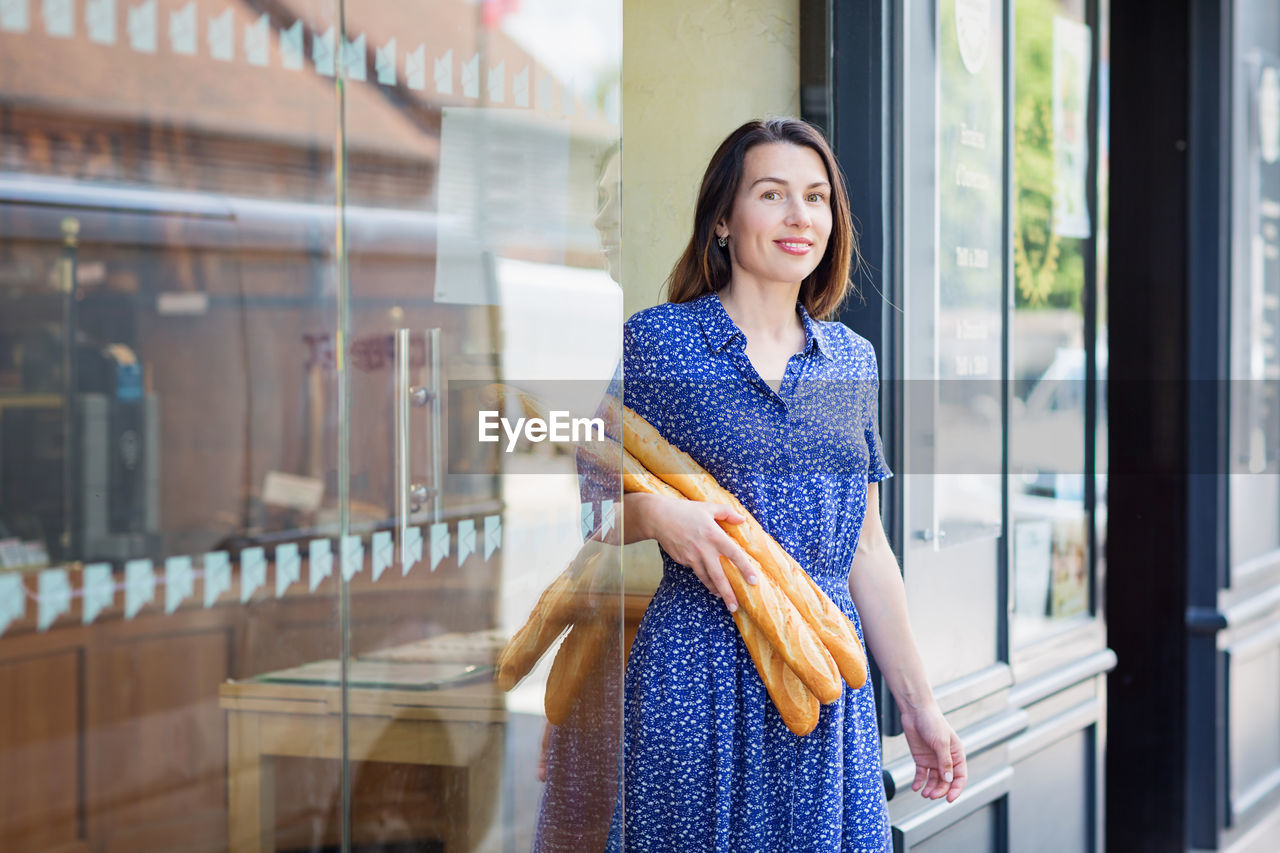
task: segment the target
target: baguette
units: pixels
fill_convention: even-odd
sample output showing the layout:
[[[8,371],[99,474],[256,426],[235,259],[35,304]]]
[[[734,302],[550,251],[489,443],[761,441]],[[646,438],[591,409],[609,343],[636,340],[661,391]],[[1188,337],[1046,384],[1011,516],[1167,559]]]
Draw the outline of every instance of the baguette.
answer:
[[[624,447],[646,468],[690,499],[727,504],[748,519],[742,524],[721,523],[722,528],[760,564],[765,574],[779,586],[807,623],[814,629],[833,658],[844,680],[854,689],[863,687],[867,676],[866,657],[851,622],[788,553],[771,537],[738,500],[687,454],[668,443],[654,427],[629,408],[623,407]]]
[[[557,653],[548,676],[544,696],[544,710],[549,723],[560,726],[567,719],[579,696],[583,685],[598,661],[599,650],[603,648],[606,637],[606,627],[600,619],[590,619],[576,624],[569,632]]]
[[[503,691],[510,691],[528,673],[572,621],[579,606],[581,588],[591,577],[600,553],[596,551],[585,555],[586,548],[543,592],[526,622],[507,643],[498,659],[497,684]]]
[[[807,735],[816,727],[821,709],[818,700],[787,665],[744,610],[740,610],[733,614],[740,634],[749,651],[766,690],[789,730],[799,736]]]
[[[794,605],[752,558],[752,565],[744,567],[759,577],[759,583],[747,584],[740,568],[722,556],[722,567],[743,611],[749,614],[753,627],[760,632],[789,668],[818,700],[824,703],[833,702],[841,696],[840,674],[832,657]],[[623,462],[627,490],[679,496],[673,488],[659,480],[630,454],[625,452]]]

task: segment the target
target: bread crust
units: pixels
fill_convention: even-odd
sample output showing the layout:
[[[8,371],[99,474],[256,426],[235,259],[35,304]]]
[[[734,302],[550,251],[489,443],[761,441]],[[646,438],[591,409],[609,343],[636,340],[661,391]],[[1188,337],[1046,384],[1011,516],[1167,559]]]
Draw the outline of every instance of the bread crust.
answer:
[[[606,638],[606,629],[603,620],[593,618],[575,624],[563,641],[553,662],[547,681],[544,696],[544,710],[549,723],[560,726],[567,720],[580,695],[583,685],[597,664]]]
[[[789,668],[822,703],[838,700],[842,692],[840,674],[832,657],[797,609],[753,558],[748,566],[740,567],[722,556],[721,565],[741,608],[750,616],[754,628],[760,632]],[[623,461],[625,487],[630,491],[638,491],[684,498],[670,486],[660,481],[627,452]],[[742,568],[759,578],[756,584],[747,584]]]
[[[763,528],[734,495],[718,484],[712,476],[687,454],[668,443],[654,427],[628,407],[623,407],[624,446],[645,468],[690,499],[727,504],[748,520],[740,525],[721,522],[722,528],[759,563],[765,574],[775,582],[809,625],[815,630],[849,686],[855,689],[864,686],[867,676],[867,664],[864,651],[852,623],[802,568]]]
[[[745,611],[740,610],[733,614],[740,634],[750,653],[759,675],[770,697],[788,729],[798,736],[804,736],[812,732],[817,724],[820,712],[820,702],[786,664]]]

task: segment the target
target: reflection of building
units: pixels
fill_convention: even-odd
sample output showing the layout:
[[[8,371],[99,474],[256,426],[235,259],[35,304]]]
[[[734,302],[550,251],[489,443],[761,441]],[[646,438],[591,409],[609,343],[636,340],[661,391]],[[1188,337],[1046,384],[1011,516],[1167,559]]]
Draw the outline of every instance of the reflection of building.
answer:
[[[471,398],[456,390],[435,420],[426,391],[437,359],[443,382],[607,374],[616,354],[617,289],[604,276],[595,204],[618,196],[598,157],[617,135],[622,3],[490,2],[346,3],[293,6],[265,0],[0,0],[0,646],[0,845],[5,851],[227,849],[228,753],[262,746],[227,730],[218,685],[240,713],[269,714],[262,702],[287,703],[293,755],[276,763],[276,842],[283,849],[330,849],[348,828],[356,846],[484,836],[527,847],[543,718],[538,684],[466,708],[501,736],[472,738],[420,695],[400,706],[367,684],[345,696],[328,684],[254,681],[294,666],[457,632],[512,631],[587,528],[612,508],[579,503],[567,455],[459,451]],[[684,231],[704,149],[750,113],[804,111],[831,131],[850,181],[868,265],[844,320],[875,343],[882,371],[882,429],[895,473],[881,496],[938,696],[970,748],[970,793],[950,808],[911,795],[911,766],[888,694],[881,695],[886,782],[901,850],[1270,850],[1280,804],[1276,642],[1280,491],[1276,487],[1280,221],[1280,20],[1265,2],[1114,8],[1104,3],[911,0],[895,7],[831,2],[679,3],[628,4],[623,280],[629,307],[648,305]],[[395,752],[374,738],[346,749],[336,733],[350,717],[396,719],[415,756],[469,756],[421,766],[355,761],[345,812],[341,765],[304,756]],[[404,543],[396,507],[413,483],[426,487],[416,546]],[[471,791],[493,791],[502,809],[477,809]],[[405,575],[398,560],[415,546],[423,560]],[[560,71],[595,55],[577,78]]]
[[[0,4],[0,363],[0,716],[6,720],[0,759],[13,772],[0,787],[0,848],[27,851],[62,849],[238,849],[245,839],[227,838],[238,757],[254,751],[218,703],[221,684],[352,653],[382,678],[389,666],[363,656],[427,636],[460,632],[481,640],[555,563],[580,515],[568,458],[526,466],[547,480],[535,509],[560,512],[530,524],[530,499],[512,500],[501,482],[506,462],[488,447],[464,443],[484,382],[517,377],[528,361],[529,321],[500,310],[512,264],[539,268],[544,304],[576,296],[586,317],[617,300],[593,228],[600,154],[617,136],[607,101],[617,70],[565,80],[543,62],[553,45],[521,43],[465,1],[347,7],[344,31],[329,5],[22,0]],[[392,746],[349,752],[335,733],[308,735],[307,711],[294,718],[274,772],[275,841],[284,849],[327,849],[348,834],[359,843],[463,838],[486,833],[503,785],[503,752],[537,736],[540,720],[485,697],[468,720],[439,711],[428,696],[413,713],[391,704],[387,732],[422,732],[422,767],[388,763]],[[466,672],[459,655],[487,665],[494,653],[480,641],[414,663],[443,683]],[[284,702],[329,690],[334,721],[350,719],[331,675],[279,687]],[[545,329],[538,348],[600,368],[598,333],[549,346]],[[441,258],[457,256],[461,234],[479,265],[462,280]],[[529,835],[536,802],[517,796],[520,835]],[[306,760],[311,756],[376,755],[351,762],[348,786],[338,761]],[[414,484],[422,486],[422,510],[406,514]],[[429,389],[417,408],[401,381]],[[405,714],[435,721],[401,727]],[[528,551],[508,562],[507,542]],[[617,47],[596,31],[600,51]]]

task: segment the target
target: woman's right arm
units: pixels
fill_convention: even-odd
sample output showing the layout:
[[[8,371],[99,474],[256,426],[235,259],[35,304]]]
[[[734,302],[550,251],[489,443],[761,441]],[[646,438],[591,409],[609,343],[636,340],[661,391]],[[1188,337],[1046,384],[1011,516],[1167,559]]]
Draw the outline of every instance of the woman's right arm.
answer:
[[[623,498],[623,538],[625,544],[651,539],[657,540],[661,548],[677,562],[690,568],[712,594],[722,599],[731,612],[736,611],[738,604],[720,561],[722,555],[739,567],[752,565],[752,561],[743,549],[726,534],[718,522],[741,523],[746,520],[729,506],[637,492],[625,494]],[[746,577],[747,583],[756,583],[759,579],[750,574]]]

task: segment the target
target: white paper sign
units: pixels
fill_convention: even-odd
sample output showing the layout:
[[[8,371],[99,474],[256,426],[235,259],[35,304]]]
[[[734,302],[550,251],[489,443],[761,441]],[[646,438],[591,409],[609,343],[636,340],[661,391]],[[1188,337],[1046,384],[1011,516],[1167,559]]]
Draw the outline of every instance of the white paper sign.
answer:
[[[514,104],[519,107],[529,107],[529,94],[530,90],[529,83],[530,68],[526,65],[520,72],[513,76],[512,81],[512,96]]]
[[[422,560],[423,551],[422,532],[420,527],[411,526],[406,528],[404,540],[401,544],[401,559],[402,575],[407,575],[411,568]]]
[[[487,87],[489,101],[493,104],[502,104],[504,100],[505,70],[505,60],[488,70]]]
[[[475,99],[479,97],[480,76],[479,65],[479,54],[477,53],[462,66],[462,88],[464,97]]]
[[[343,537],[341,549],[341,570],[344,580],[349,581],[362,569],[364,560],[364,551],[362,539],[359,535],[348,535]]]
[[[242,603],[247,603],[251,598],[256,590],[265,585],[266,581],[266,563],[265,552],[262,547],[249,547],[240,552],[241,594],[240,599]]]
[[[51,37],[70,38],[74,33],[74,6],[72,0],[42,0],[42,14],[45,24],[45,33]]]
[[[614,501],[610,499],[603,499],[601,505],[601,516],[602,538],[611,531],[614,523],[615,509]]]
[[[116,40],[116,11],[115,0],[87,0],[85,14],[86,24],[90,40],[96,43],[107,45],[113,45]]]
[[[385,570],[391,566],[394,560],[394,541],[390,531],[382,530],[373,533],[371,541],[371,565],[373,579],[377,581]]]
[[[318,539],[310,541],[309,548],[309,572],[310,590],[314,592],[323,580],[331,576],[333,567],[333,557],[330,540],[326,539]]]
[[[231,62],[234,58],[235,30],[234,26],[233,9],[228,8],[219,16],[210,20],[208,24],[208,45],[211,57],[220,61]]]
[[[86,566],[82,574],[83,590],[82,620],[85,625],[91,624],[103,610],[113,605],[115,590],[111,567],[108,563],[95,563]]]
[[[282,597],[290,584],[300,581],[300,552],[297,543],[284,543],[277,547],[275,553],[276,585],[276,597]]]
[[[433,67],[436,90],[438,94],[452,94],[453,88],[453,58],[452,49],[448,49],[443,56],[434,59]],[[425,56],[425,46],[420,46],[413,56],[418,57],[419,61],[423,61]]]
[[[197,36],[196,5],[195,0],[191,0],[188,4],[178,11],[171,12],[169,20],[169,32],[171,49],[174,53],[189,56],[196,54]]]
[[[148,0],[138,6],[130,7],[128,11],[127,27],[130,46],[135,52],[152,53],[157,52],[157,0]]]
[[[343,56],[343,66],[347,79],[357,81],[365,81],[367,64],[366,57],[366,36],[362,33],[355,41],[348,42],[344,37],[342,50]]]
[[[23,576],[16,572],[5,572],[0,574],[0,635],[3,635],[11,624],[23,618],[25,614],[25,588],[22,580]]]
[[[335,29],[331,26],[323,35],[315,36],[313,40],[312,56],[316,72],[326,76],[335,76],[335,67],[337,43]]]
[[[271,470],[267,472],[264,482],[262,497],[263,502],[270,505],[287,507],[301,510],[305,512],[313,512],[319,508],[323,499],[324,485],[320,479]]]
[[[266,67],[269,63],[270,24],[268,15],[264,12],[255,23],[246,24],[244,34],[244,47],[246,59],[249,64],[260,67]]]
[[[397,52],[396,39],[394,38],[376,50],[376,73],[378,84],[392,86],[396,85],[396,60]]]
[[[301,70],[304,62],[303,43],[302,20],[297,20],[289,29],[280,31],[280,43],[281,65],[288,70]]]
[[[125,619],[133,619],[141,608],[155,599],[155,576],[152,562],[148,559],[129,560],[125,565]]]
[[[430,563],[430,570],[435,571],[441,561],[449,556],[451,539],[447,523],[441,522],[430,525],[431,544]]]
[[[165,559],[165,579],[166,595],[165,612],[170,614],[176,611],[182,601],[194,594],[194,575],[193,562],[191,556],[175,556]]]
[[[203,558],[204,576],[204,606],[208,608],[214,606],[223,593],[231,589],[231,571],[229,554],[226,550],[206,553]]]
[[[476,552],[476,533],[474,520],[468,519],[457,523],[458,543],[458,551],[457,562],[460,567],[471,554]]]
[[[501,546],[502,532],[501,516],[497,515],[485,516],[484,523],[484,558],[487,563],[491,556]]]
[[[0,30],[21,33],[27,32],[30,26],[30,20],[28,0],[0,0]]]

